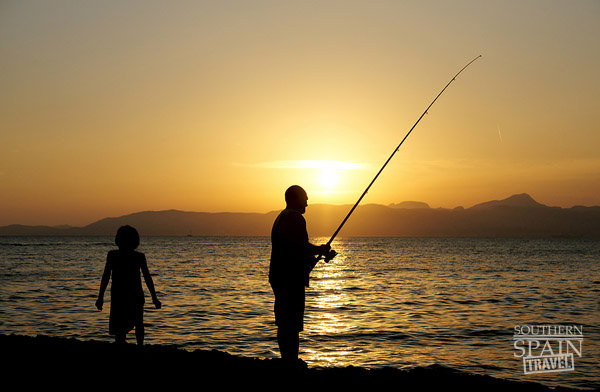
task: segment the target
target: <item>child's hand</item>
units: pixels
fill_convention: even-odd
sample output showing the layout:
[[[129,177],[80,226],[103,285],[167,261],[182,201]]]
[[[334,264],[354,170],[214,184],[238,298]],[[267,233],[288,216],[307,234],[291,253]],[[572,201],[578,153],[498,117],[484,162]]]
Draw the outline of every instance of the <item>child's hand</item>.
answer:
[[[159,302],[158,298],[154,298],[153,301],[153,303],[157,309],[160,309],[162,305],[160,301]]]
[[[99,311],[102,311],[103,307],[103,300],[102,298],[98,298],[96,302],[96,306]]]

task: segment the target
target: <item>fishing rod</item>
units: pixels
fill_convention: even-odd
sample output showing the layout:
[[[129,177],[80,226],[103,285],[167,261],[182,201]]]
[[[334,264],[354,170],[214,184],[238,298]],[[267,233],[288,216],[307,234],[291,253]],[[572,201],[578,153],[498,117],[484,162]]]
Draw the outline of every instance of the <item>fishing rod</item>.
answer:
[[[327,243],[329,246],[333,241],[346,222],[364,197],[368,192],[370,188],[390,161],[420,121],[428,112],[428,111],[436,101],[454,80],[471,64],[483,55],[479,55],[467,64],[454,76],[429,105],[410,129],[378,172],[346,216]],[[325,256],[325,261],[328,262],[335,257],[336,253],[335,251],[331,251],[328,255]],[[315,264],[323,257],[319,254]]]

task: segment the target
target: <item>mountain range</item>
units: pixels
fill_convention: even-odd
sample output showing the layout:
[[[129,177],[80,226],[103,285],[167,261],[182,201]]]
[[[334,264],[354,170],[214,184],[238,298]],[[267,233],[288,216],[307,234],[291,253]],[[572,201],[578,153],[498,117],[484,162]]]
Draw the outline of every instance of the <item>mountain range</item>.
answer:
[[[338,236],[437,237],[567,237],[600,238],[600,206],[592,207],[575,206],[570,208],[550,207],[537,202],[528,194],[518,194],[505,199],[485,202],[468,208],[458,207],[453,209],[431,208],[427,203],[410,201],[387,205],[371,204],[359,205]],[[54,227],[14,225],[0,227],[0,236],[114,236],[118,227],[127,224],[136,227],[142,236],[267,236],[279,211],[264,213],[214,213],[168,210],[139,212],[118,217],[105,218],[83,227],[58,226]],[[352,205],[337,205],[318,204],[307,207],[306,217],[309,235],[330,237],[350,209]]]

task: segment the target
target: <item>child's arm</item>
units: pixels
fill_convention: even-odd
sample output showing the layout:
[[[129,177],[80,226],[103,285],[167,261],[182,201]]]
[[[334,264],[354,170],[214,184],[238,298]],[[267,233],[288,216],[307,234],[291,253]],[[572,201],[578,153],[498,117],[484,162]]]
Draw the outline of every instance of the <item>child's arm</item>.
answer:
[[[158,300],[154,285],[153,280],[149,271],[146,260],[145,255],[143,258],[143,262],[141,267],[144,278],[145,281],[152,298],[152,301],[156,308],[159,309],[161,308],[161,302]]]
[[[101,281],[99,294],[97,299],[96,304],[97,309],[101,311],[103,307],[103,302],[104,294],[109,282],[111,273],[111,264],[110,259],[107,255],[107,260]]]

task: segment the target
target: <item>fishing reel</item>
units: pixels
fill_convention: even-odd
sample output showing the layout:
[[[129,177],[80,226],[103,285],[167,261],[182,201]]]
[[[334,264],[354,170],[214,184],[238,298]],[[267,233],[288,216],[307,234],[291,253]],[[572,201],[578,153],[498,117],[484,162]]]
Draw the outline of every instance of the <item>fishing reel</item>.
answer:
[[[324,256],[324,260],[327,264],[328,263],[339,253],[335,252],[337,251],[331,250],[326,254]]]

